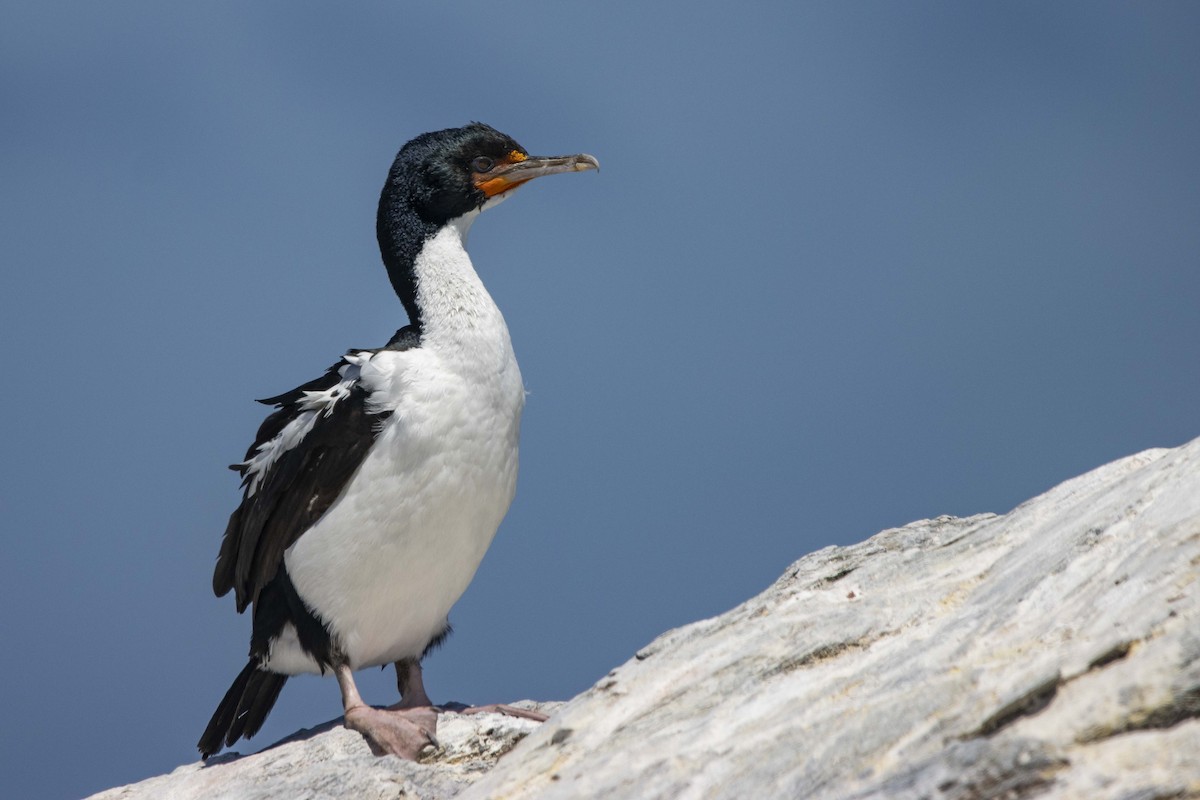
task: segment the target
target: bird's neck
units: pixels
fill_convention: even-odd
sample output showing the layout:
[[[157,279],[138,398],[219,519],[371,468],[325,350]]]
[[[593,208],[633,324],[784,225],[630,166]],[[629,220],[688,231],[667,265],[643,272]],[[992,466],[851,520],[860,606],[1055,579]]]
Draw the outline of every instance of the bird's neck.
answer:
[[[380,201],[377,218],[377,237],[382,258],[394,290],[405,308],[410,324],[419,334],[423,331],[424,321],[417,298],[417,288],[418,278],[415,271],[416,260],[427,240],[437,233],[439,227],[424,220],[416,212],[385,192]]]
[[[409,316],[411,324],[417,327],[423,347],[441,350],[446,355],[456,354],[471,360],[481,359],[494,363],[512,358],[511,345],[507,328],[499,310],[477,275],[466,249],[467,234],[479,211],[472,211],[435,230],[423,229],[424,238],[417,243],[409,235],[417,225],[401,226],[400,235],[380,235],[380,244],[391,281]]]

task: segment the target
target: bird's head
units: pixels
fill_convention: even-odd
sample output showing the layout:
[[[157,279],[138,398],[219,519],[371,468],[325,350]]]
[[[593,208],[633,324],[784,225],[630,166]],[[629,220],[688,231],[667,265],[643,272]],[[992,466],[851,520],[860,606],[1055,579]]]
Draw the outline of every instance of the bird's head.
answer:
[[[598,169],[598,160],[587,154],[548,157],[532,156],[512,138],[487,125],[476,122],[463,127],[425,133],[408,142],[397,155],[384,189],[384,199],[408,205],[428,223],[439,225],[500,200],[517,187],[535,178],[550,174]]]

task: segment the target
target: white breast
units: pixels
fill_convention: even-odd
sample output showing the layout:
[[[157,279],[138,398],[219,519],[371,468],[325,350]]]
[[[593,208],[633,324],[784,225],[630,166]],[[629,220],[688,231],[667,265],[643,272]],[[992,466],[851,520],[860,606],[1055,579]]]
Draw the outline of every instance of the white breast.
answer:
[[[392,411],[373,447],[341,497],[285,554],[286,567],[299,594],[329,627],[354,669],[419,656],[429,641],[444,629],[448,612],[470,583],[515,493],[518,464],[518,438],[524,391],[505,322],[471,266],[463,241],[470,219],[445,229],[426,245],[417,263],[418,301],[422,309],[423,333],[420,348],[361,354],[359,380],[370,392],[371,411]],[[269,667],[285,672],[316,671],[316,665],[302,653],[291,631],[273,647]]]

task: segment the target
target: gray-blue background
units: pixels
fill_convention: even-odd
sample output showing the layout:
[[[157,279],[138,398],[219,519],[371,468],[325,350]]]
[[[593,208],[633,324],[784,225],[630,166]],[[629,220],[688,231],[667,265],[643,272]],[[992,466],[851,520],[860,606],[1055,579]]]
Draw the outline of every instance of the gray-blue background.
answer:
[[[209,593],[210,571],[238,481],[224,466],[240,458],[265,410],[250,401],[311,379],[348,347],[380,345],[405,321],[378,259],[372,227],[377,193],[396,148],[414,133],[483,119],[540,153],[594,152],[604,171],[543,180],[479,221],[471,234],[474,261],[507,316],[529,390],[518,498],[475,582],[452,616],[458,632],[426,665],[433,697],[478,702],[573,696],[665,629],[725,610],[762,589],[803,553],[927,516],[1005,510],[1059,481],[1144,447],[1180,444],[1199,433],[1200,241],[1200,7],[1193,3],[822,3],[399,3],[31,3],[0,6],[0,185],[4,580],[0,583],[5,797],[72,797],[164,771],[188,759],[212,709],[244,661],[250,623]],[[341,712],[333,681],[293,680],[254,748]],[[393,674],[371,670],[362,681],[369,701],[394,701]]]

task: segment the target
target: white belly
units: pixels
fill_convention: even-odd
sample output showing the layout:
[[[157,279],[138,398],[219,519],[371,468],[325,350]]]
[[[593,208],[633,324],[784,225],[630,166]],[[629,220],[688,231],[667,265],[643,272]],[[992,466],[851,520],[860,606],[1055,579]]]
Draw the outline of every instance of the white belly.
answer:
[[[376,404],[395,408],[369,454],[340,499],[285,554],[285,564],[299,595],[333,633],[335,647],[346,655],[353,670],[420,656],[429,641],[445,628],[449,611],[470,583],[514,496],[518,465],[518,439],[523,390],[516,364],[479,382],[442,370],[435,357],[417,351],[393,354],[401,369],[374,356],[371,366],[381,368]],[[302,651],[290,627],[272,649],[268,668],[289,674],[320,671],[315,662]]]

